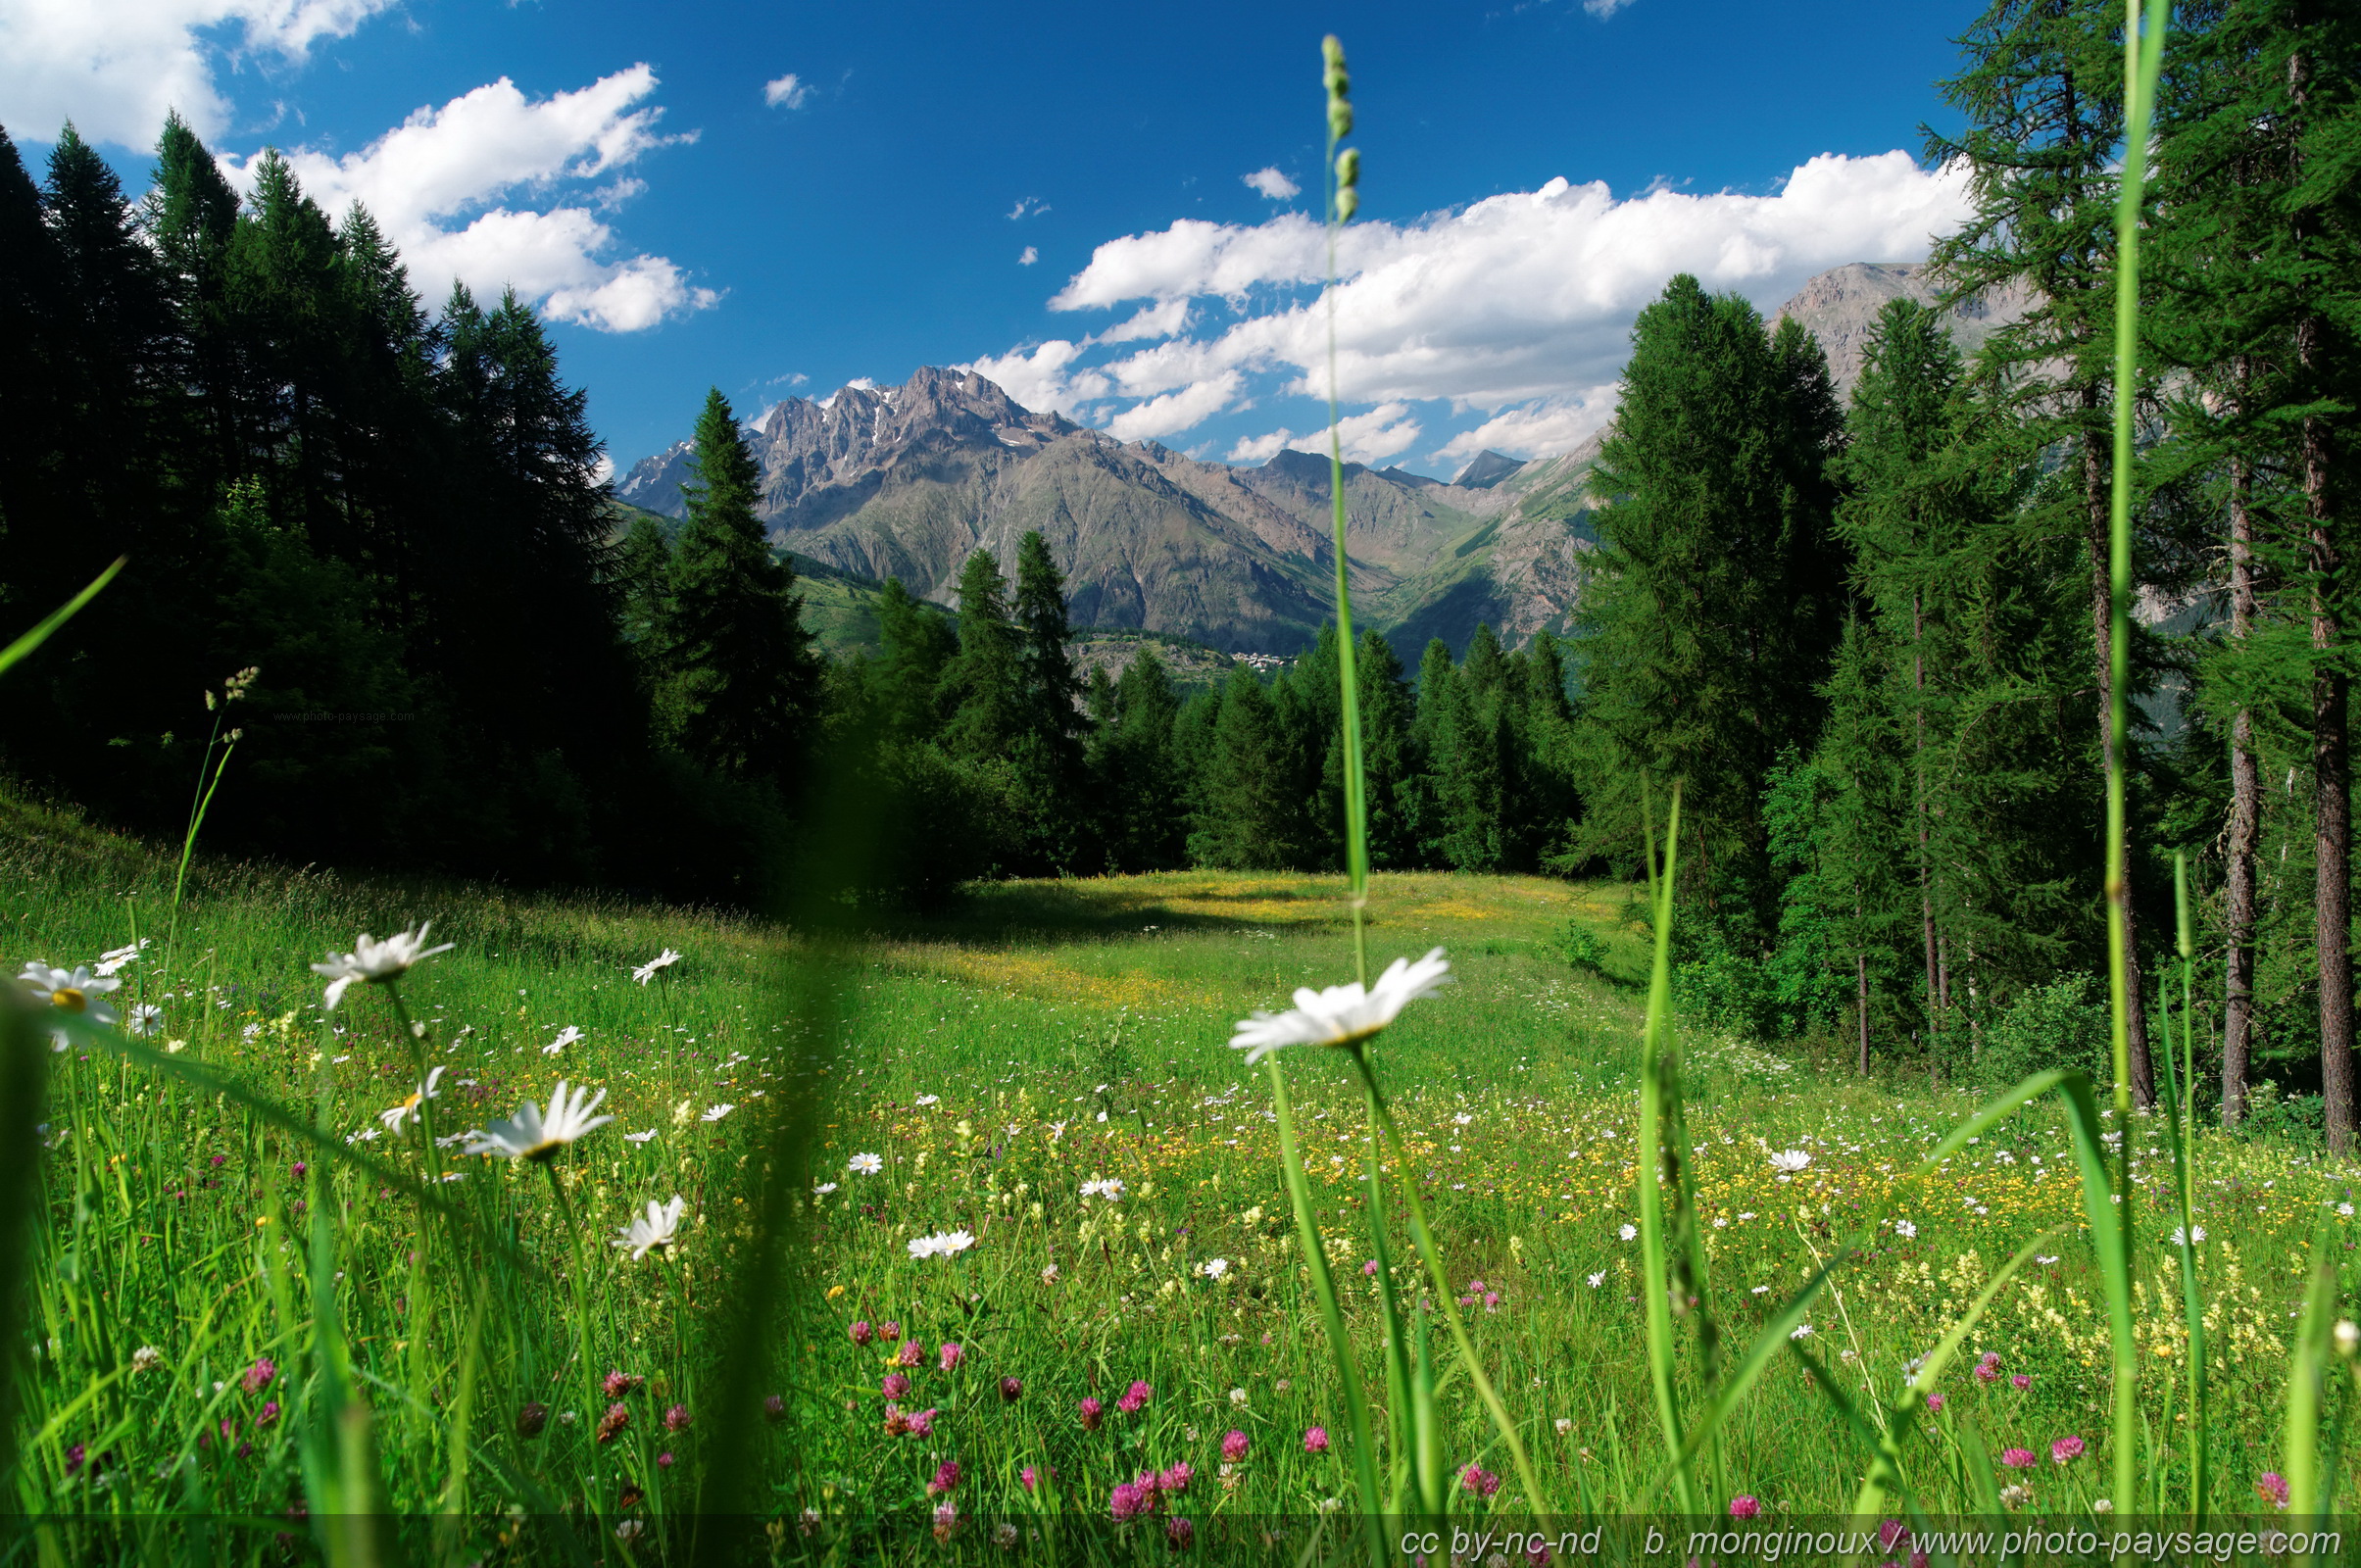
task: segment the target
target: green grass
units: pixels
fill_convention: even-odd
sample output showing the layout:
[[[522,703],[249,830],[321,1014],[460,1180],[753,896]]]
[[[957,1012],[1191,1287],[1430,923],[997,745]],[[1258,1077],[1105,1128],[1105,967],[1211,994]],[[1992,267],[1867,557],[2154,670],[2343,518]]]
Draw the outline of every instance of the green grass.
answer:
[[[338,1320],[392,1508],[420,1516],[453,1504],[468,1557],[519,1530],[508,1509],[662,1529],[694,1498],[724,1368],[717,1345],[765,1103],[800,1083],[828,1084],[808,1178],[836,1187],[801,1217],[769,1383],[787,1416],[759,1440],[765,1512],[859,1522],[892,1510],[923,1522],[937,1464],[961,1463],[956,1503],[982,1533],[1003,1513],[1105,1518],[1114,1483],[1185,1460],[1199,1475],[1175,1508],[1197,1518],[1301,1512],[1353,1494],[1336,1381],[1287,1216],[1267,1087],[1224,1045],[1233,1019],[1350,969],[1338,879],[1206,873],[983,888],[956,914],[875,934],[841,977],[848,1022],[825,1073],[799,1074],[777,978],[795,950],[783,932],[710,913],[198,863],[174,956],[151,947],[116,1000],[159,1003],[175,1062],[200,1062],[342,1138],[369,1129],[416,1078],[382,993],[364,986],[325,1023],[308,961],[425,917],[458,948],[416,971],[404,991],[446,1076],[441,1127],[474,1127],[567,1078],[604,1087],[616,1116],[560,1161],[591,1246],[578,1314],[570,1239],[538,1173],[445,1152],[465,1228],[428,1220],[395,1183],[339,1166],[238,1106],[98,1053],[54,1056],[48,1189],[21,1421],[22,1495],[33,1512],[219,1510],[280,1520],[306,1496],[303,1437],[336,1381],[322,1330]],[[1374,879],[1371,958],[1448,946],[1459,978],[1373,1047],[1475,1344],[1559,1505],[1593,1511],[1670,1507],[1642,1341],[1634,1164],[1645,938],[1625,888],[1435,875]],[[1972,1446],[2036,1448],[2035,1505],[2078,1509],[2108,1475],[2109,1333],[2061,1118],[2028,1110],[1914,1188],[1894,1184],[1976,1101],[1686,1032],[1683,1081],[1711,1292],[1727,1337],[1742,1346],[1863,1215],[1892,1199],[1916,1238],[1890,1230],[1811,1304],[1812,1347],[1856,1399],[1883,1404],[2012,1253],[2052,1225],[2064,1231],[1995,1296],[1943,1382],[1945,1408],[1897,1451],[1926,1507],[1973,1506]],[[2202,1137],[2195,1157],[2214,1372],[2215,1506],[2241,1511],[2278,1459],[2292,1339],[2315,1227],[2350,1256],[2349,1173],[2296,1150]],[[7,807],[6,961],[81,962],[162,925],[172,860],[54,815]],[[1728,1488],[1795,1512],[1842,1510],[1873,1458],[1799,1367],[1781,1357],[1722,1429]],[[1341,1054],[1296,1050],[1286,1062],[1315,1212],[1372,1391],[1384,1389],[1358,1183],[1367,1147],[1357,1086]],[[2171,1184],[2161,1126],[2137,1122],[2141,1471],[2187,1507],[2177,1259],[2159,1244]],[[896,1321],[926,1349],[905,1408],[939,1410],[930,1439],[884,1432],[885,1345],[849,1339],[852,1323]],[[1446,1462],[1512,1474],[1466,1380],[1441,1371]],[[679,1193],[692,1206],[678,1252],[634,1265],[604,1243],[640,1205]],[[591,1442],[609,1370],[645,1377],[615,1442]],[[1604,978],[1566,967],[1555,935],[1573,917],[1607,937]],[[324,1207],[328,1228],[331,1320],[310,1292],[306,1220]],[[910,1239],[963,1228],[979,1240],[956,1261],[910,1259]],[[425,1171],[417,1134],[358,1145],[399,1174]],[[666,985],[636,986],[627,971],[666,945],[685,953]],[[1398,1285],[1406,1303],[1426,1294],[1396,1218]],[[1521,1508],[1513,1479],[1489,1500],[1454,1489],[1455,1512]],[[515,1431],[527,1400],[558,1412],[536,1439]],[[1218,1446],[1235,1428],[1251,1453],[1225,1478]],[[1137,1416],[1111,1409],[1134,1379],[1155,1391]],[[1784,1182],[1766,1156],[1790,1148],[1813,1158]],[[259,1396],[237,1379],[266,1355],[278,1372]],[[2071,1435],[2090,1452],[2058,1467],[2047,1446]],[[1119,1202],[1080,1196],[1100,1176],[1125,1183]],[[1075,1413],[1086,1396],[1110,1406],[1097,1433]],[[568,1025],[586,1032],[556,1058],[541,1051]],[[881,1176],[847,1169],[857,1152],[885,1157]],[[967,1348],[955,1373],[939,1369],[943,1340]]]

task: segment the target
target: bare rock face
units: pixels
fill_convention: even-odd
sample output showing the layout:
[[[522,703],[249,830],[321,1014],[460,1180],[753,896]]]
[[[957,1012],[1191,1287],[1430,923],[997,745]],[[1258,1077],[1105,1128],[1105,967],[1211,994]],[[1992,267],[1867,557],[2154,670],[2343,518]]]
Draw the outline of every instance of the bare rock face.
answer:
[[[1894,298],[1908,298],[1929,306],[1940,305],[1944,288],[1923,264],[1884,264],[1854,263],[1814,275],[1773,316],[1772,324],[1792,317],[1813,333],[1827,355],[1839,399],[1847,399],[1860,376],[1867,341],[1879,313]],[[2029,310],[2031,295],[2022,289],[1993,291],[1956,303],[1947,311],[1950,333],[1963,355],[1971,355],[1996,329],[2021,318]]]

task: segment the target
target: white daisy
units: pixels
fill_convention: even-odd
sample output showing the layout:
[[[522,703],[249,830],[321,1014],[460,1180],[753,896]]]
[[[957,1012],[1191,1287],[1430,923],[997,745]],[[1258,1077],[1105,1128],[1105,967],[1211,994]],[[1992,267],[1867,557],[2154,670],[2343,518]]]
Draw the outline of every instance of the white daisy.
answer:
[[[814,1189],[814,1195],[818,1197],[825,1197],[839,1190],[838,1184],[833,1182],[825,1182],[817,1185]]]
[[[1083,1198],[1100,1197],[1109,1203],[1119,1201],[1123,1196],[1124,1184],[1120,1178],[1094,1178],[1081,1184],[1080,1194]]]
[[[614,1248],[630,1250],[632,1261],[640,1261],[649,1251],[668,1249],[675,1244],[677,1227],[687,1205],[685,1198],[675,1195],[668,1203],[660,1203],[652,1200],[647,1202],[644,1213],[635,1215],[611,1243]]]
[[[446,1068],[438,1064],[431,1069],[424,1083],[403,1102],[379,1113],[378,1120],[389,1130],[399,1134],[406,1120],[417,1120],[421,1118],[423,1102],[439,1097],[438,1083]]]
[[[708,1123],[715,1123],[726,1117],[736,1106],[730,1102],[717,1102],[703,1112],[700,1119]]]
[[[118,1019],[113,1007],[97,999],[120,988],[120,982],[80,966],[71,971],[54,968],[36,960],[27,963],[20,977],[37,1000],[100,1025],[113,1025]],[[69,1048],[69,1037],[63,1028],[53,1030],[53,1050],[63,1052]]]
[[[432,922],[424,922],[414,932],[404,931],[381,942],[362,932],[352,953],[330,956],[326,962],[311,964],[311,969],[330,982],[323,993],[323,1010],[332,1011],[339,1004],[346,990],[355,982],[382,983],[397,979],[425,958],[452,949],[456,944],[446,943],[430,948],[423,946]]]
[[[110,977],[116,975],[126,965],[140,956],[142,950],[149,945],[152,939],[142,938],[133,944],[112,950],[102,955],[97,963],[92,966],[92,972],[99,977]]]
[[[542,1048],[542,1054],[553,1055],[560,1054],[566,1046],[573,1044],[583,1038],[583,1031],[575,1026],[567,1025],[552,1043]]]
[[[653,1128],[642,1132],[623,1134],[625,1141],[635,1144],[644,1144],[654,1139],[657,1135],[657,1130]]]
[[[1811,1154],[1801,1150],[1788,1150],[1772,1153],[1768,1160],[1773,1169],[1784,1174],[1801,1173],[1811,1162]]]
[[[909,1255],[915,1261],[937,1256],[949,1257],[955,1256],[975,1245],[973,1234],[963,1230],[911,1239],[908,1245]]]
[[[1276,1050],[1295,1045],[1350,1046],[1370,1039],[1392,1022],[1408,1003],[1430,994],[1451,979],[1444,949],[1437,946],[1415,962],[1397,957],[1370,988],[1354,982],[1318,991],[1300,987],[1294,994],[1295,1007],[1280,1013],[1260,1011],[1235,1025],[1231,1047],[1247,1052],[1249,1065]]]
[[[848,1169],[854,1173],[867,1176],[879,1174],[883,1170],[884,1162],[878,1153],[864,1152],[854,1154],[848,1162]]]
[[[1626,1223],[1620,1226],[1618,1233],[1622,1241],[1629,1242],[1637,1238],[1638,1232],[1636,1225]]]
[[[2194,1227],[2187,1233],[2187,1241],[2192,1245],[2205,1241],[2207,1233],[2201,1225]],[[2169,1233],[2168,1240],[2176,1248],[2183,1246],[2185,1241],[2184,1230],[2180,1227],[2176,1227]]]
[[[1899,1220],[1894,1223],[1894,1231],[1897,1236],[1903,1239],[1914,1239],[1917,1233],[1917,1228],[1914,1223],[1908,1220]]]
[[[128,1016],[126,1027],[131,1034],[143,1037],[156,1035],[163,1030],[163,1009],[158,1005],[151,1004],[139,1004],[132,1007]]]
[[[634,969],[631,974],[635,982],[645,986],[662,971],[680,961],[683,955],[667,947],[663,950],[657,957]]]
[[[514,1116],[471,1133],[464,1152],[545,1161],[597,1127],[615,1120],[614,1115],[589,1115],[606,1097],[607,1091],[601,1088],[593,1098],[586,1089],[573,1092],[569,1101],[568,1084],[561,1079],[552,1097],[546,1119],[537,1103],[527,1101]]]
[[[1800,1323],[1791,1334],[1791,1340],[1800,1340],[1812,1336],[1815,1331],[1812,1325],[1808,1323]]]
[[[916,1097],[912,1104],[918,1107],[927,1107],[939,1103],[940,1096],[930,1094]]]
[[[1202,1272],[1208,1280],[1220,1280],[1228,1271],[1231,1265],[1225,1257],[1215,1257],[1206,1260],[1201,1267]]]
[[[1587,1278],[1588,1286],[1595,1290],[1599,1288],[1606,1279],[1606,1274],[1601,1271],[1590,1274]]]

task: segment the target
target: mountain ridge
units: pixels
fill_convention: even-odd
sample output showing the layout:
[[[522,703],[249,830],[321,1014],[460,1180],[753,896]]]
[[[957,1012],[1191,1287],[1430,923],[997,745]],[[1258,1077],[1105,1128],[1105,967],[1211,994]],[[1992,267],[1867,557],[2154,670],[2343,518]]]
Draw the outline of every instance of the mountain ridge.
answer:
[[[949,606],[962,563],[979,548],[1010,566],[1023,533],[1040,530],[1066,575],[1074,625],[1179,637],[1232,654],[1293,655],[1335,613],[1329,459],[1286,448],[1255,467],[1201,461],[1152,440],[1128,443],[1052,413],[1030,412],[974,370],[922,367],[898,387],[856,381],[821,399],[786,398],[747,427],[762,474],[759,510],[774,547],[861,579],[898,577],[917,596]],[[1603,436],[1596,433],[1568,452],[1523,460],[1485,450],[1450,480],[1347,463],[1347,575],[1361,622],[1389,634],[1406,663],[1435,636],[1459,654],[1481,621],[1512,645],[1569,627],[1597,543],[1588,479]],[[1770,318],[1796,318],[1822,341],[1840,396],[1849,396],[1876,313],[1897,296],[1940,305],[1940,289],[1921,264],[1854,263],[1815,275]],[[693,445],[685,440],[635,463],[614,488],[618,501],[675,517],[686,510],[679,485],[693,473]],[[1945,323],[1966,351],[2026,308],[2017,297],[1949,305]]]

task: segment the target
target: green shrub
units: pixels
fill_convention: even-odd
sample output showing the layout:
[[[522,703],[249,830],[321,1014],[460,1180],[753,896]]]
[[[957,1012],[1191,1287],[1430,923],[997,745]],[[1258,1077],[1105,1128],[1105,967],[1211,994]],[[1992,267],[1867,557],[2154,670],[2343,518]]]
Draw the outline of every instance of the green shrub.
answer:
[[[1608,951],[1605,940],[1595,931],[1578,920],[1569,920],[1559,933],[1558,946],[1560,956],[1573,969],[1597,973],[1602,972]]]
[[[2010,1085],[2033,1073],[2052,1068],[2078,1068],[2090,1074],[2095,1084],[2110,1084],[2113,1078],[2107,1000],[2090,975],[2077,972],[2024,991],[2003,1007],[1985,1033],[1978,1076],[1995,1085]]]

